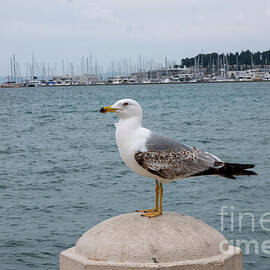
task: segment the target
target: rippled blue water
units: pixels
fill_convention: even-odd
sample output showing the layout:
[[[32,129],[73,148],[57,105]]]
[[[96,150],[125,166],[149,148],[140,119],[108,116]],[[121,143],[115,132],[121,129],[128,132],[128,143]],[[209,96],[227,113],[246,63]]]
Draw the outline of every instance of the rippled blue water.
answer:
[[[154,181],[139,176],[129,170],[120,159],[114,139],[114,124],[117,120],[117,115],[97,113],[100,107],[114,103],[118,99],[126,97],[136,99],[144,109],[144,126],[188,144],[197,146],[212,153],[229,162],[255,163],[258,176],[250,177],[242,176],[236,181],[214,177],[197,177],[176,182],[165,186],[164,205],[165,210],[196,216],[221,231],[221,218],[219,214],[222,206],[227,207],[224,219],[224,235],[230,240],[244,240],[255,239],[259,245],[258,253],[251,245],[250,254],[244,254],[244,269],[269,269],[270,256],[261,250],[262,243],[266,240],[270,240],[270,232],[262,228],[259,222],[262,215],[270,210],[270,181],[269,177],[270,161],[269,137],[270,131],[270,83],[237,83],[227,84],[160,85],[46,88],[0,89],[0,233],[0,253],[1,269],[57,269],[59,252],[74,245],[79,237],[92,226],[109,217],[152,206],[154,197]],[[251,220],[247,217],[243,220],[243,226],[239,232],[238,212],[254,214],[255,227],[253,232]],[[234,228],[231,228],[231,211],[234,215]],[[269,228],[270,224],[265,223],[265,227]]]

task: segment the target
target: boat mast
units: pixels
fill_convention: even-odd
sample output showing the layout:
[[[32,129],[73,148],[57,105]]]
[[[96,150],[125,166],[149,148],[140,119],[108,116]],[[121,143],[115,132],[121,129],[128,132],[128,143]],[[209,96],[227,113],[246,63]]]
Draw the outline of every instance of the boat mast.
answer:
[[[93,74],[93,70],[92,59],[92,54],[91,51],[89,56],[90,66],[90,70],[91,76]]]
[[[11,82],[13,82],[13,62],[12,64],[13,61],[11,56],[10,61],[11,75]]]
[[[13,54],[13,70],[14,80],[13,80],[15,84],[16,82],[16,67],[15,54]]]
[[[238,52],[236,54],[236,58],[237,70],[238,72],[239,65],[238,56]]]
[[[34,80],[34,73],[35,75],[34,68],[34,52],[33,50],[32,59],[32,80]]]

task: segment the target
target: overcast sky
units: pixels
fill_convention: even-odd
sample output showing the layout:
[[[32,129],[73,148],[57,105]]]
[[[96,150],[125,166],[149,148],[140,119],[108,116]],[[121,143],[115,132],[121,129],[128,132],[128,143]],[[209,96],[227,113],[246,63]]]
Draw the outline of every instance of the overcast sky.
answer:
[[[0,75],[9,75],[10,56],[14,53],[21,65],[31,61],[33,51],[38,62],[60,63],[63,59],[79,63],[81,55],[88,56],[90,52],[96,55],[100,63],[106,64],[126,58],[136,59],[140,56],[158,61],[163,63],[165,57],[179,62],[184,57],[191,57],[199,53],[218,52],[232,52],[249,49],[254,51],[270,49],[270,0],[175,0],[55,0],[0,0],[0,39],[1,43],[0,58]]]

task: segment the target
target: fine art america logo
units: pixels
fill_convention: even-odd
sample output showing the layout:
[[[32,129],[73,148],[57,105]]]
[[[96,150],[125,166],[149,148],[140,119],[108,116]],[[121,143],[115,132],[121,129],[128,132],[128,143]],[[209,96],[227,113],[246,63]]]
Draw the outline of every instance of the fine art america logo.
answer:
[[[225,205],[221,207],[220,216],[220,228],[221,232],[228,231],[232,232],[237,230],[239,232],[244,232],[243,227],[247,233],[248,239],[236,239],[228,240],[228,244],[234,246],[238,247],[242,249],[243,254],[248,254],[253,253],[257,255],[260,254],[270,255],[270,239],[259,240],[252,238],[253,232],[255,232],[255,225],[257,230],[267,233],[270,233],[270,212],[266,212],[262,214],[259,218],[255,216],[252,212],[236,212],[233,206],[227,206]],[[225,244],[225,242],[220,243],[220,250],[223,251],[227,250],[227,240]]]

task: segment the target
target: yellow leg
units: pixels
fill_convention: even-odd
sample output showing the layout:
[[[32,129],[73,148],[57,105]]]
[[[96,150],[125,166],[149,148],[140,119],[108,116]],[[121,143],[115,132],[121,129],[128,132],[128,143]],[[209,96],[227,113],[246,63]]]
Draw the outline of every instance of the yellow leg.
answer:
[[[142,216],[151,218],[156,217],[162,215],[162,208],[163,192],[163,186],[160,182],[160,194],[159,194],[160,196],[159,207],[157,211],[153,212],[148,212],[142,215]]]
[[[143,212],[145,213],[154,212],[158,211],[158,207],[159,191],[159,184],[157,180],[156,181],[156,186],[155,190],[156,192],[155,203],[155,207],[150,209],[136,210],[136,212]]]

